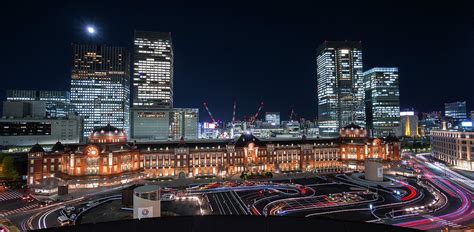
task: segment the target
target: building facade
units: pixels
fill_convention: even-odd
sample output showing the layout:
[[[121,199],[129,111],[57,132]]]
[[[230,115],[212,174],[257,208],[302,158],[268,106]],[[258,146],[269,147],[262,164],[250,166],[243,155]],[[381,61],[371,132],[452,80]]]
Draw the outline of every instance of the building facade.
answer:
[[[451,117],[453,120],[458,122],[462,120],[467,119],[466,102],[464,101],[460,102],[445,103],[445,116],[447,117]]]
[[[196,108],[178,108],[166,109],[136,108],[132,111],[131,122],[131,139],[139,141],[162,140],[178,140],[182,138],[187,139],[198,139],[199,133],[198,134],[199,110]]]
[[[182,140],[170,142],[160,142],[128,143],[124,141],[125,136],[121,130],[110,126],[96,129],[91,133],[87,144],[75,145],[63,145],[59,143],[50,151],[46,151],[39,145],[34,145],[28,155],[28,183],[31,187],[40,186],[47,178],[58,178],[73,188],[80,188],[101,186],[127,182],[140,176],[147,177],[185,178],[207,175],[231,175],[240,173],[244,171],[256,172],[315,171],[341,167],[346,163],[361,162],[366,158],[379,158],[385,160],[400,160],[400,144],[396,137],[389,137],[382,139],[375,139],[367,137],[367,132],[362,128],[352,124],[341,129],[339,138],[315,139],[308,139],[304,138],[280,140],[261,140],[249,133],[244,133],[238,139],[206,141],[190,141]]]
[[[108,123],[129,132],[130,89],[129,60],[129,55],[126,49],[121,47],[114,47],[103,45],[85,45],[73,44],[73,55],[71,81],[71,102],[78,114],[84,117],[84,136],[87,137],[95,127],[99,127]]]
[[[400,129],[402,136],[409,137],[411,137],[420,136],[419,129],[419,122],[418,117],[415,113],[414,111],[401,111],[400,114],[401,123],[400,125]]]
[[[430,133],[431,142],[432,156],[458,168],[467,170],[474,171],[474,132],[438,130],[435,130]]]
[[[279,126],[281,121],[280,120],[280,112],[266,112],[265,115],[265,121],[271,125],[272,126]]]
[[[135,31],[134,50],[133,79],[133,89],[134,93],[133,102],[133,107],[162,108],[173,108],[173,53],[171,37],[171,33],[140,31]]]
[[[83,121],[82,117],[70,115],[68,118],[52,119],[42,119],[22,118],[18,119],[14,118],[4,118],[0,119],[0,145],[5,146],[30,146],[36,143],[43,144],[54,144],[58,141],[65,144],[73,144],[82,142],[83,134]]]
[[[374,137],[384,137],[390,134],[395,134],[399,131],[400,123],[400,111],[399,88],[399,83],[398,68],[381,68],[377,67],[364,72],[365,98],[365,106],[367,129],[371,132]]]
[[[431,111],[433,112],[422,113],[422,118],[419,122],[422,132],[422,134],[427,135],[429,135],[432,130],[437,130],[442,129],[443,123],[442,112],[440,111]]]
[[[42,119],[46,117],[46,101],[3,101],[3,112],[2,116],[6,118],[40,118]]]
[[[68,113],[74,111],[70,103],[70,91],[55,91],[33,90],[7,90],[6,95],[7,101],[31,102],[34,101],[45,101],[45,112],[47,118],[63,118],[67,117]]]
[[[318,114],[320,134],[324,136],[337,136],[338,129],[350,123],[354,122],[359,125],[365,126],[365,114],[363,76],[363,72],[361,42],[346,41],[344,42],[336,42],[326,41],[318,48],[317,63],[317,82],[318,104]]]

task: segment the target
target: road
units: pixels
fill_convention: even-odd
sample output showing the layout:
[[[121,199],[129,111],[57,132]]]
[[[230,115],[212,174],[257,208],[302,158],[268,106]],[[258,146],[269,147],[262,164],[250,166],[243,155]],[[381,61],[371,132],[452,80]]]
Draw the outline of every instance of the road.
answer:
[[[445,193],[448,198],[448,204],[445,209],[431,215],[420,215],[416,217],[408,219],[402,219],[395,223],[394,225],[419,229],[423,230],[427,230],[439,228],[450,227],[459,228],[468,223],[473,223],[473,212],[472,200],[474,196],[470,190],[464,186],[467,180],[455,175],[456,173],[440,165],[431,163],[422,156],[417,156],[412,158],[423,172],[422,178],[427,180],[434,186],[444,193]]]
[[[221,215],[248,215],[249,211],[240,198],[234,191],[230,191],[226,192],[219,192],[207,194],[208,199],[211,206],[213,210],[213,213]]]

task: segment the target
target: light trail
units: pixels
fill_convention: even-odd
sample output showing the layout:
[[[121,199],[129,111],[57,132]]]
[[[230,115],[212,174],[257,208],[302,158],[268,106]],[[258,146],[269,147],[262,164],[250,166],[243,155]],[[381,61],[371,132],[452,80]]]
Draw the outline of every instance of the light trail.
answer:
[[[434,218],[425,219],[421,219],[409,222],[395,224],[398,226],[415,228],[419,229],[426,230],[442,227],[442,226],[446,225],[446,222],[461,222],[472,218],[471,214],[472,214],[471,206],[472,202],[472,194],[469,193],[467,194],[459,188],[454,185],[447,180],[443,178],[434,178],[436,175],[432,172],[421,162],[417,160],[427,179],[437,187],[448,193],[451,196],[460,199],[461,204],[455,211],[436,217],[440,219],[437,222]]]

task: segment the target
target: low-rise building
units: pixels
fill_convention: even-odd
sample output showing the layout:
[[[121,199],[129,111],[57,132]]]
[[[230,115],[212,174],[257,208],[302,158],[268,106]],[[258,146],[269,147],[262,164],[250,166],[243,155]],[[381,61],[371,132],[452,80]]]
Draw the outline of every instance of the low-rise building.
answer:
[[[432,156],[458,168],[463,169],[474,171],[474,131],[457,131],[437,130],[435,131],[431,131],[430,136],[431,140]]]
[[[34,145],[28,155],[28,183],[31,187],[38,186],[47,178],[59,178],[73,188],[79,188],[101,186],[123,183],[142,176],[153,178],[165,177],[170,178],[182,178],[212,175],[234,175],[245,171],[255,172],[316,171],[323,169],[343,167],[344,163],[362,161],[366,158],[379,158],[383,160],[400,160],[400,144],[396,138],[368,138],[365,129],[352,124],[341,129],[339,138],[309,139],[305,137],[292,139],[272,140],[259,139],[250,133],[244,133],[238,139],[205,141],[183,139],[176,141],[130,143],[126,142],[126,137],[122,130],[109,126],[101,128],[96,128],[90,136],[87,144],[63,145],[59,143],[49,152],[44,151],[40,145]]]
[[[183,137],[185,139],[197,139],[199,134],[198,131],[199,110],[192,108],[182,108],[160,109],[138,108],[133,108],[131,115],[131,139],[138,141],[169,140],[178,140]]]
[[[54,144],[58,141],[64,144],[81,143],[83,137],[82,132],[83,124],[83,120],[80,116],[71,115],[67,118],[56,119],[42,118],[44,119],[35,118],[0,118],[0,145],[5,146],[30,146],[36,143],[45,145]]]

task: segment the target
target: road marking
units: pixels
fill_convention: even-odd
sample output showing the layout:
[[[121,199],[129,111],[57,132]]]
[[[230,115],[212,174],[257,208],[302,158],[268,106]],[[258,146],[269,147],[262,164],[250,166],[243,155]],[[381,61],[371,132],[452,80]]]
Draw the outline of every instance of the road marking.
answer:
[[[15,199],[21,198],[22,196],[22,194],[17,191],[6,191],[8,192],[4,192],[0,193],[0,201],[5,201]]]

